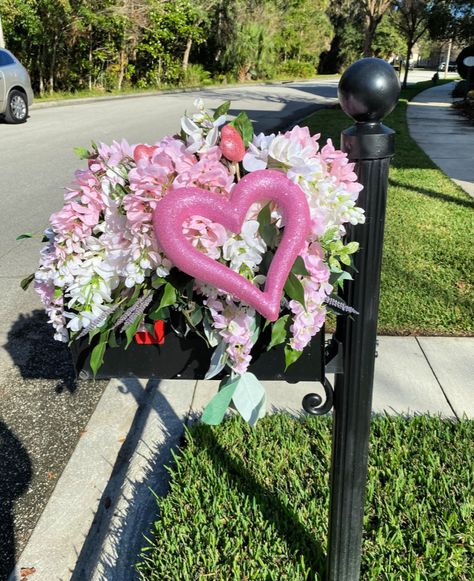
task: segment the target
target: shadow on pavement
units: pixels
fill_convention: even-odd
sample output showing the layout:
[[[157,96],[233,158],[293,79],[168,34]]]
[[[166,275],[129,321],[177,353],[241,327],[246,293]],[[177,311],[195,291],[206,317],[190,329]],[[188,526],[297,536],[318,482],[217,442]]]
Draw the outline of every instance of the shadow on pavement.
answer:
[[[52,327],[48,324],[46,314],[41,310],[35,310],[30,314],[25,315],[21,314],[9,330],[7,337],[7,341],[3,346],[8,353],[24,379],[44,379],[57,380],[56,392],[60,393],[65,389],[73,393],[76,388],[76,380],[70,352],[66,343],[59,342],[54,339]]]
[[[8,428],[4,422],[0,421],[0,508],[1,512],[0,525],[0,580],[6,580],[15,565],[15,536],[13,512],[15,500],[23,494],[28,487],[32,477],[32,466],[30,458],[25,448],[21,442]]]
[[[158,387],[157,380],[151,380],[144,389],[137,380],[127,379],[124,383],[125,389],[135,397],[140,406],[113,470],[112,476],[101,498],[99,508],[80,554],[70,581],[98,578],[116,581],[139,579],[134,569],[154,522],[159,516],[155,496],[162,496],[167,493],[169,486],[166,468],[173,460],[171,450],[180,444],[175,425],[183,423]],[[266,519],[274,526],[293,552],[304,557],[313,573],[324,574],[326,557],[322,544],[307,530],[291,507],[286,506],[278,496],[259,482],[240,460],[231,456],[217,441],[209,428],[208,437],[209,456],[215,464],[217,472],[225,472],[232,487],[255,500]],[[151,450],[143,440],[143,432],[150,416],[158,412],[164,436]],[[141,475],[130,469],[130,461],[133,454],[142,454],[146,459],[146,470]]]
[[[139,406],[132,424],[115,463],[111,477],[103,493],[91,528],[86,538],[70,581],[81,581],[95,577],[112,581],[135,580],[134,568],[141,550],[146,543],[145,537],[149,532],[156,517],[156,501],[153,494],[164,495],[168,489],[168,480],[165,468],[172,460],[172,448],[179,444],[176,434],[181,434],[181,428],[177,431],[175,425],[184,423],[169,404],[164,394],[158,390],[159,380],[149,380],[145,388],[135,378],[127,378],[123,383],[121,391],[130,393],[136,400]],[[150,416],[154,413],[158,414],[164,437],[154,448],[143,451],[143,433]],[[146,470],[141,474],[129,476],[130,460],[140,446],[146,459]]]

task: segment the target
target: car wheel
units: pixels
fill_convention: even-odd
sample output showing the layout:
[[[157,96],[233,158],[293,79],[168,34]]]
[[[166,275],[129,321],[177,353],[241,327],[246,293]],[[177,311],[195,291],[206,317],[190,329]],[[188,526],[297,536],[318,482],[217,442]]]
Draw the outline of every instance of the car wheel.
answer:
[[[28,105],[27,98],[25,94],[17,90],[12,90],[8,97],[8,101],[5,113],[5,120],[9,123],[17,124],[26,122],[28,115]]]

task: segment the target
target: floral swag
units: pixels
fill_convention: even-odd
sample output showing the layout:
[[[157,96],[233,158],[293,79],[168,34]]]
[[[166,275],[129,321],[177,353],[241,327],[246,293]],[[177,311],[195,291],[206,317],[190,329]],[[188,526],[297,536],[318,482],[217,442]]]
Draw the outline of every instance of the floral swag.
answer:
[[[319,135],[311,136],[307,127],[296,127],[284,133],[255,135],[247,114],[241,113],[231,122],[228,115],[229,101],[210,113],[199,99],[195,102],[196,112],[181,119],[181,134],[164,138],[153,145],[129,145],[126,141],[94,145],[88,150],[77,148],[76,153],[88,162],[87,170],[77,170],[72,188],[66,190],[63,208],[51,216],[37,272],[23,281],[24,289],[34,279],[34,288],[41,298],[58,341],[72,342],[87,337],[93,344],[91,367],[96,374],[108,346],[129,345],[138,331],[153,331],[154,322],[178,315],[185,320],[187,331],[196,333],[214,350],[206,379],[217,376],[227,367],[231,375],[223,381],[219,392],[206,408],[202,418],[209,423],[219,423],[230,403],[253,424],[265,412],[265,392],[256,377],[246,371],[252,359],[252,349],[262,329],[271,324],[271,337],[267,349],[283,343],[287,367],[295,362],[323,325],[329,307],[345,308],[331,296],[352,275],[343,267],[351,265],[351,255],[357,251],[357,243],[344,244],[345,225],[364,223],[364,211],[355,204],[361,187],[345,153],[335,149],[330,139],[320,150]],[[159,201],[180,188],[197,187],[228,199],[242,176],[269,169],[283,174],[304,193],[310,216],[309,233],[284,285],[278,318],[270,323],[254,307],[204,281],[177,270],[157,241],[153,220],[160,220]],[[231,232],[225,226],[200,215],[190,216],[182,225],[183,234],[196,250],[231,269],[258,288],[264,288],[269,265],[281,240],[286,218],[274,201],[252,203],[239,233]]]

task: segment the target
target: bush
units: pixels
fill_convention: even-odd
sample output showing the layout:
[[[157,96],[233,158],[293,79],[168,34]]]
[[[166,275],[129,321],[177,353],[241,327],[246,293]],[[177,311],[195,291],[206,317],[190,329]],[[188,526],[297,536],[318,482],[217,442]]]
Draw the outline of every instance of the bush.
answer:
[[[297,61],[292,59],[284,62],[280,66],[278,70],[279,73],[293,77],[309,78],[316,75],[316,69],[314,64],[306,62]]]
[[[463,80],[458,82],[457,82],[452,92],[452,97],[457,98],[465,98],[467,94],[468,90],[468,85],[467,81]]]
[[[208,85],[212,83],[211,73],[209,71],[205,70],[203,66],[198,64],[189,64],[187,68],[183,73],[182,82],[180,83],[186,86],[197,86]]]

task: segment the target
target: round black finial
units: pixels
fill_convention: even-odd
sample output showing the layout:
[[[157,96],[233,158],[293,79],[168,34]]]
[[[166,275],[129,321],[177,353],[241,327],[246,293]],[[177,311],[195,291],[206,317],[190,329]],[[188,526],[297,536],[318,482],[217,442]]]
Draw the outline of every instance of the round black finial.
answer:
[[[358,122],[379,122],[393,110],[398,100],[400,92],[400,83],[394,68],[385,61],[377,58],[364,58],[354,63],[345,71],[340,80],[338,88],[338,98],[344,112]]]

